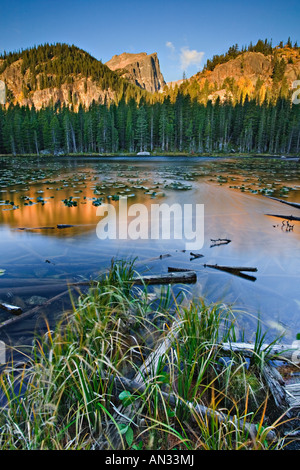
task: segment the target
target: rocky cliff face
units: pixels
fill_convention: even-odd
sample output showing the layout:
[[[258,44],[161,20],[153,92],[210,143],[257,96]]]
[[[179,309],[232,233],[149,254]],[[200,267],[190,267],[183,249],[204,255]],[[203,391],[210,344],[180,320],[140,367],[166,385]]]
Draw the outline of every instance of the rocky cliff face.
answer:
[[[203,75],[211,83],[216,83],[220,87],[226,78],[235,78],[236,81],[244,77],[248,78],[255,85],[258,79],[264,80],[266,83],[271,84],[274,65],[273,61],[274,59],[272,55],[265,56],[264,54],[256,52],[246,52],[240,56],[226,63],[216,66],[212,72],[207,72]],[[295,57],[291,63],[287,61],[284,73],[284,75],[289,82],[296,80],[300,69],[300,57]],[[286,59],[284,55],[280,54],[277,60]]]
[[[18,104],[22,106],[34,105],[36,109],[58,103],[78,109],[79,104],[88,107],[94,102],[101,103],[109,102],[119,97],[123,82],[129,83],[133,91],[137,85],[137,91],[141,88],[147,92],[153,93],[162,90],[165,84],[164,78],[160,70],[158,58],[156,53],[148,55],[146,53],[134,54],[125,53],[114,57],[105,65],[100,65],[110,73],[101,77],[101,73],[85,77],[80,68],[81,64],[75,63],[69,67],[70,72],[64,82],[55,86],[57,73],[46,73],[48,79],[54,85],[40,87],[40,81],[44,74],[39,71],[45,65],[41,62],[36,64],[33,73],[29,67],[24,66],[24,60],[21,56],[2,68],[5,61],[0,58],[0,80],[5,82],[7,93],[7,103]],[[112,80],[108,86],[109,74],[117,77],[119,82]],[[82,51],[83,58],[86,53]]]
[[[146,91],[128,81],[86,52],[76,47],[58,43],[54,45],[45,44],[22,51],[0,54],[0,80],[5,83],[6,91],[6,106],[18,104],[22,106],[33,105],[38,109],[44,106],[60,104],[77,109],[81,105],[88,107],[94,102],[101,103],[117,102],[121,99],[135,98],[148,95]],[[155,70],[152,74],[155,81],[156,77]]]
[[[117,101],[123,97],[138,97],[156,92],[176,93],[176,87],[200,102],[206,103],[208,98],[214,101],[218,96],[222,102],[229,98],[236,102],[247,97],[257,99],[261,102],[282,96],[287,97],[292,88],[293,82],[300,79],[300,48],[277,47],[268,55],[258,52],[243,52],[235,58],[219,64],[212,69],[200,72],[188,79],[166,84],[160,69],[159,61],[156,53],[148,55],[144,52],[137,54],[124,53],[120,55],[115,55],[111,60],[104,64],[78,48],[61,45],[53,47],[53,54],[49,54],[50,47],[41,46],[4,59],[0,57],[0,80],[5,82],[7,105],[11,104],[24,106],[33,105],[38,109],[44,106],[53,105],[59,102],[66,106],[73,106],[75,110],[81,105],[88,107],[94,102],[101,103]]]
[[[148,55],[144,53],[135,54],[127,53],[113,56],[113,58],[105,64],[112,70],[117,72],[124,78],[146,90],[152,93],[162,90],[165,85],[165,81],[160,69],[159,61],[156,53]]]
[[[204,71],[198,73],[189,80],[191,81],[195,80],[203,87],[205,82],[209,84],[210,88],[214,88],[213,92],[209,95],[209,99],[220,97],[221,101],[232,94],[233,89],[246,91],[250,97],[254,94],[257,86],[261,91],[263,98],[268,90],[272,90],[273,87],[285,85],[287,89],[291,90],[293,82],[299,78],[300,74],[300,52],[284,48],[277,51],[275,55],[267,55],[257,52],[246,52],[234,59],[222,64],[217,65],[213,71]],[[279,64],[282,60],[284,65],[280,76],[277,81],[274,77],[274,69],[275,59]]]
[[[11,99],[6,103],[18,104],[21,106],[30,106],[34,105],[36,109],[55,104],[59,102],[63,105],[68,106],[73,106],[76,110],[80,104],[84,106],[89,107],[94,101],[100,103],[109,102],[115,99],[115,91],[108,89],[104,89],[98,84],[90,78],[84,78],[79,75],[72,76],[72,83],[64,83],[59,87],[52,87],[41,89],[36,89],[25,94],[23,85],[29,77],[28,70],[24,76],[21,71],[22,63],[22,58],[9,66],[0,76],[0,80],[5,82],[8,97],[11,96]]]

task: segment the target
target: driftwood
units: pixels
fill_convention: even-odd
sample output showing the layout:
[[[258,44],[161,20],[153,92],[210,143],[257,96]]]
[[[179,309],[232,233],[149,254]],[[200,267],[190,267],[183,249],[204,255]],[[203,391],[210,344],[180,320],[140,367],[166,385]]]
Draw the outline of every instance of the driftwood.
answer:
[[[285,388],[287,394],[287,398],[290,408],[294,408],[299,409],[300,405],[300,390],[299,383],[290,383],[292,384],[287,384]]]
[[[266,363],[263,367],[262,374],[266,382],[275,402],[276,406],[283,412],[289,408],[287,397],[287,393],[285,387],[285,383],[281,375],[275,367],[271,365]]]
[[[300,363],[300,349],[297,344],[293,345],[281,344],[271,346],[268,344],[262,344],[260,348],[261,351],[265,351],[270,359],[276,359],[284,361],[289,361],[295,364]],[[251,357],[255,352],[255,345],[251,343],[239,342],[241,343],[236,342],[232,343],[222,343],[220,346],[221,353],[225,355],[223,356],[230,355],[234,352],[238,353],[246,357]]]
[[[256,277],[245,274],[242,272],[257,272],[257,268],[247,267],[236,267],[220,266],[216,264],[215,265],[205,264],[204,263],[204,267],[208,267],[216,269],[227,272],[234,275],[241,277],[248,280],[255,281]]]
[[[269,389],[273,397],[275,403],[281,412],[285,412],[291,408],[288,397],[288,391],[281,375],[277,369],[272,365],[266,362],[265,362],[262,370],[262,374]],[[291,362],[294,364],[300,363],[299,348],[297,345],[291,345],[281,344],[283,345],[270,346],[266,344],[262,344],[261,350],[266,352],[269,359],[274,359]],[[254,344],[242,343],[224,343],[220,346],[222,354],[227,355],[231,355],[233,352],[241,354],[245,357],[252,357],[254,353]]]
[[[211,239],[211,242],[214,242],[209,246],[212,247],[218,246],[222,245],[225,245],[231,242],[232,241],[228,239],[224,239],[218,238],[220,239]]]
[[[152,377],[155,377],[158,365],[162,357],[169,351],[173,341],[178,335],[178,324],[175,320],[167,336],[160,342],[155,350],[149,356],[141,367],[133,380],[119,377],[114,377],[114,383],[117,387],[130,392],[143,394],[151,384]],[[251,437],[257,436],[257,426],[253,423],[248,423],[243,419],[239,419],[235,416],[229,416],[200,404],[186,402],[173,394],[160,390],[158,396],[161,401],[164,400],[171,406],[176,409],[180,402],[191,411],[191,419],[196,420],[199,415],[203,418],[213,419],[217,419],[219,423],[232,423],[241,429],[248,431]],[[122,438],[117,430],[114,422],[111,422],[105,437],[105,442],[100,442],[100,448],[107,448],[108,443],[114,449],[120,449],[122,445]],[[132,422],[137,411],[138,403],[137,399],[132,406],[125,407],[119,407],[115,418],[118,421]],[[276,433],[271,429],[267,432],[266,439],[271,441],[276,440]]]
[[[168,333],[158,345],[156,349],[148,356],[139,369],[133,380],[134,386],[136,390],[142,390],[146,383],[150,381],[156,374],[158,364],[160,360],[166,353],[169,349],[172,343],[173,338],[176,336],[175,326],[177,326],[177,322],[174,322]],[[134,404],[127,407],[120,405],[116,411],[115,420],[108,423],[107,429],[99,441],[99,445],[100,449],[105,450],[112,449],[117,450],[121,448],[123,443],[122,437],[116,428],[115,421],[119,422],[131,422],[136,414],[137,407],[139,406],[138,401],[135,401]]]
[[[190,255],[194,258],[191,258],[191,260],[193,259],[200,258],[204,257],[204,255],[191,252]]]
[[[277,198],[269,196],[265,196],[268,197],[270,199],[274,200],[281,203],[289,205],[296,208],[300,209],[300,203],[291,202],[287,201]]]
[[[193,271],[184,272],[169,272],[168,274],[158,275],[149,275],[137,277],[133,280],[135,284],[160,284],[183,283],[195,283],[197,280],[197,274]]]
[[[158,396],[161,401],[164,399],[173,409],[176,409],[180,403],[190,410],[191,412],[190,416],[193,421],[197,422],[199,415],[203,419],[207,418],[212,420],[216,418],[219,424],[225,423],[232,423],[247,432],[253,437],[257,435],[257,425],[253,423],[248,423],[243,419],[239,419],[235,416],[227,415],[221,412],[207,407],[198,403],[187,402],[174,395],[173,393],[168,393],[160,390]],[[121,377],[116,377],[114,383],[120,390],[124,390],[134,393],[142,394],[146,392],[148,387],[145,383],[141,383]],[[270,428],[265,438],[270,441],[276,440],[276,433]]]

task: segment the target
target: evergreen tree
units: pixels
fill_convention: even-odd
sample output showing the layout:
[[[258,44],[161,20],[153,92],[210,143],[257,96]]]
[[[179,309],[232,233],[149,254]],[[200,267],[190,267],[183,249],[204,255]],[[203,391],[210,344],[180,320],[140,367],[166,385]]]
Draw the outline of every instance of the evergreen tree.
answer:
[[[135,137],[139,151],[144,151],[147,149],[148,137],[148,129],[146,115],[147,117],[146,111],[144,106],[140,106],[142,107],[139,107],[137,113],[137,117],[136,128]]]

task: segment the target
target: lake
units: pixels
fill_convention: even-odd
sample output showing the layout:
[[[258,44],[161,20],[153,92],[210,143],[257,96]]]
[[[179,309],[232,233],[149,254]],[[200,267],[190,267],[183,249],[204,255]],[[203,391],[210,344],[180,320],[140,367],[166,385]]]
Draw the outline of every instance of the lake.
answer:
[[[66,291],[67,284],[96,278],[102,270],[109,266],[112,259],[136,259],[139,273],[166,274],[169,267],[192,269],[197,272],[197,283],[184,287],[192,296],[205,298],[207,303],[222,302],[233,307],[241,332],[245,330],[245,340],[252,340],[258,317],[268,338],[273,339],[282,333],[286,342],[292,342],[300,330],[300,221],[289,222],[293,227],[288,230],[282,219],[265,214],[299,217],[300,210],[269,198],[274,197],[290,202],[300,203],[300,165],[293,159],[246,157],[235,158],[163,157],[122,157],[114,158],[88,157],[36,158],[0,157],[0,302],[19,306],[25,313],[39,306],[34,315],[15,318],[3,327],[3,323],[12,319],[12,314],[0,309],[0,340],[19,348],[31,342],[33,330],[45,331],[47,321],[52,329],[63,310],[70,308],[69,294],[58,296]],[[153,204],[204,204],[204,245],[196,252],[204,256],[196,258],[186,249],[186,239],[99,239],[96,229],[100,219],[97,211],[99,206],[108,203],[113,205],[117,214],[121,196],[127,196],[127,205],[141,204],[150,211]],[[258,271],[245,278],[211,268],[208,264],[213,265],[255,267]],[[226,239],[228,243],[213,242],[213,240]],[[122,229],[128,221],[121,220]],[[57,228],[60,223],[70,227]],[[150,220],[143,220],[141,225],[148,224]],[[57,295],[57,300],[45,303]],[[152,286],[154,292],[161,288]]]

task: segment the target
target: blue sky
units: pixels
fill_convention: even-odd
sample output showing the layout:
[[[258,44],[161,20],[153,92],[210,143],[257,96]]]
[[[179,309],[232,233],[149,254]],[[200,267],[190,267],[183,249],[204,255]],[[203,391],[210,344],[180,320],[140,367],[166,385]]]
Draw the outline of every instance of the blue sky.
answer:
[[[289,36],[300,45],[299,29],[300,7],[300,0],[244,1],[161,0],[143,1],[129,0],[123,1],[79,0],[0,0],[0,52],[23,49],[45,43],[63,42],[76,45],[106,63],[113,55],[125,52],[157,52],[162,72],[167,81],[182,79],[183,70],[188,78],[202,68],[208,58],[224,52],[233,44],[246,45],[259,39],[272,39],[274,45],[287,40]]]

